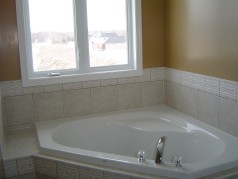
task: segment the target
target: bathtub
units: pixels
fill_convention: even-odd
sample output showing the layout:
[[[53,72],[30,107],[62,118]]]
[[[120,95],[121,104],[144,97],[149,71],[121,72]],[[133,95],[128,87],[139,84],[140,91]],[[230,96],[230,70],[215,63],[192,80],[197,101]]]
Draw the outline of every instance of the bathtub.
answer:
[[[71,160],[99,165],[105,167],[110,167],[135,172],[142,172],[146,174],[162,176],[174,178],[197,178],[219,172],[220,171],[238,167],[238,139],[228,134],[163,105],[104,114],[70,118],[43,122],[38,122],[36,125],[40,149],[40,153]],[[163,162],[159,164],[155,164],[155,151],[158,139],[165,136],[166,140],[163,153]],[[137,156],[138,151],[145,151],[145,161],[140,163]],[[174,166],[175,158],[183,157],[181,163],[182,167],[179,168]]]

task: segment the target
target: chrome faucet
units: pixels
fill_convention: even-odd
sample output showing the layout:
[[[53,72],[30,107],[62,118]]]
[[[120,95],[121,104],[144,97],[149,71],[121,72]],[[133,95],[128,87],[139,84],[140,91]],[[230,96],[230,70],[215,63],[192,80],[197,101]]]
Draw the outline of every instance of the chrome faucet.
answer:
[[[165,145],[166,137],[161,137],[158,141],[156,148],[156,155],[155,162],[156,164],[160,164],[162,162],[163,154],[164,147]]]

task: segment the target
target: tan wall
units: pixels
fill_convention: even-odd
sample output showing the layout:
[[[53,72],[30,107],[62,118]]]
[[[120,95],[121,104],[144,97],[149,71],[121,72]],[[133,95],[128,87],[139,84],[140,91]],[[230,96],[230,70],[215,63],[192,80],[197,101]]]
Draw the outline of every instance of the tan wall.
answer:
[[[238,81],[238,0],[165,0],[165,44],[165,66],[192,72],[218,77],[230,80]]]
[[[143,62],[144,68],[164,66],[163,20],[163,12],[164,10],[165,36],[165,66],[169,67],[223,78],[238,81],[238,34],[238,1],[234,0],[171,0],[142,0],[143,52]],[[15,4],[15,0],[9,0],[5,1],[0,1],[0,81],[9,80],[15,80],[20,79],[20,70],[17,31]],[[163,1],[165,4],[163,10]]]
[[[16,80],[20,79],[20,71],[19,54],[18,47],[17,26],[16,19],[15,0],[1,0],[0,3],[0,81],[12,80]],[[163,45],[163,0],[142,0],[142,4],[143,36],[143,62],[144,68],[153,67],[158,67],[164,65],[164,61],[163,52],[164,52]]]
[[[143,34],[142,38],[143,42],[143,64],[144,68],[159,67],[163,67],[164,65],[164,39],[163,28],[164,30],[163,23],[163,4],[164,0],[142,0],[142,26]]]
[[[20,79],[20,67],[19,58],[18,43],[17,30],[16,15],[15,4],[15,0],[1,0],[0,3],[0,81],[9,80],[15,80]]]

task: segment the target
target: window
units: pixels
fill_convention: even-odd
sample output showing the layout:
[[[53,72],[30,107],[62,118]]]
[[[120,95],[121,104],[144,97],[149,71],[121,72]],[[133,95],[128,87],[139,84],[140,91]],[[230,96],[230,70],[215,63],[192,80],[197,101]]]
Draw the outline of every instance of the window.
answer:
[[[17,15],[19,39],[20,58],[21,64],[23,86],[29,86],[49,84],[79,81],[113,78],[141,75],[142,71],[141,19],[141,0],[47,0],[24,0],[20,1],[16,1],[17,7]]]

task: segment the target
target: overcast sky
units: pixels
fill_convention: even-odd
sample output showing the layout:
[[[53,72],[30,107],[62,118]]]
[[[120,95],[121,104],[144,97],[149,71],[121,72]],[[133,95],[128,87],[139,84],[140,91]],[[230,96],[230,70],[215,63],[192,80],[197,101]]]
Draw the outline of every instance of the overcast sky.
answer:
[[[29,0],[31,31],[34,32],[73,32],[73,0]],[[126,19],[125,12],[125,0],[87,0],[88,10],[88,24],[89,30],[125,30],[126,26],[125,19]]]

